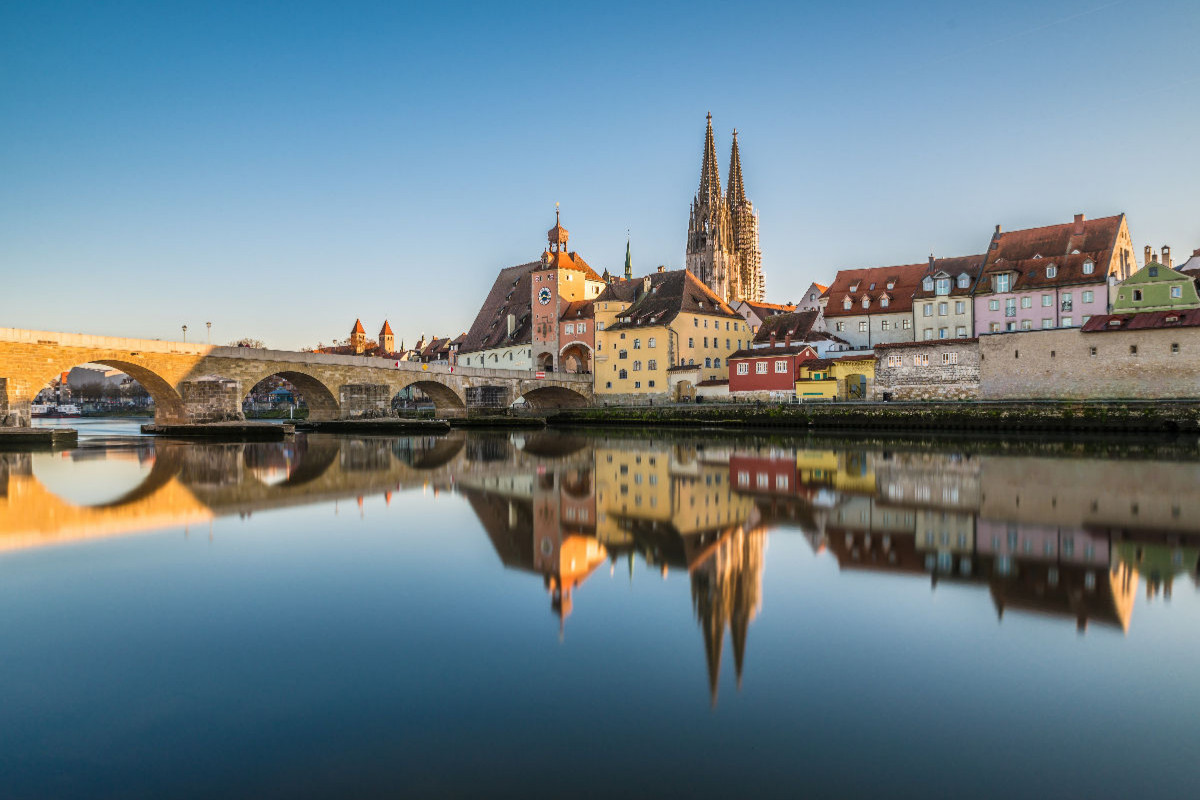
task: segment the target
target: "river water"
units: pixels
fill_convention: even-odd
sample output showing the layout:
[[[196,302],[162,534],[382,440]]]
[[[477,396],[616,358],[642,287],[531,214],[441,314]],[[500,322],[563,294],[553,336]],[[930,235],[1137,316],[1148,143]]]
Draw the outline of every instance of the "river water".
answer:
[[[1200,452],[1193,441],[1130,447],[1085,443],[682,436],[623,430],[588,436],[549,432],[354,439],[314,435],[279,444],[186,444],[137,437],[137,421],[84,421],[80,448],[66,453],[0,453],[0,797],[387,797],[432,795],[742,797],[1183,797],[1196,791],[1200,750]]]

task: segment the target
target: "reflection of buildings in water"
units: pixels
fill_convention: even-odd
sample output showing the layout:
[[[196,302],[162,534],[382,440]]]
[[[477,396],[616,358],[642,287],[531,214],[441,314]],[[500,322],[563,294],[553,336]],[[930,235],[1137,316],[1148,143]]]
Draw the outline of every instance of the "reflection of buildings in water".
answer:
[[[1136,595],[1138,573],[1128,565],[1117,562],[1110,568],[1096,568],[1078,563],[1017,559],[1002,571],[985,557],[981,557],[981,565],[988,576],[988,586],[999,617],[1012,610],[1055,616],[1074,618],[1080,631],[1084,631],[1091,621],[1128,631]]]
[[[1116,561],[1123,566],[1136,571],[1146,582],[1146,599],[1152,600],[1161,594],[1164,599],[1171,599],[1175,578],[1180,575],[1190,575],[1195,583],[1200,584],[1197,578],[1200,574],[1200,548],[1193,544],[1186,546],[1176,540],[1159,542],[1151,541],[1121,541],[1115,547]]]
[[[725,632],[728,628],[733,645],[737,683],[741,687],[748,628],[762,606],[762,578],[767,536],[762,528],[749,531],[740,528],[726,534],[690,572],[693,606],[702,631],[708,671],[711,702],[716,705]]]
[[[282,483],[291,476],[296,464],[303,461],[307,447],[307,438],[302,438],[280,444],[270,443],[249,443],[244,446],[244,461],[250,475],[265,485],[272,486]]]

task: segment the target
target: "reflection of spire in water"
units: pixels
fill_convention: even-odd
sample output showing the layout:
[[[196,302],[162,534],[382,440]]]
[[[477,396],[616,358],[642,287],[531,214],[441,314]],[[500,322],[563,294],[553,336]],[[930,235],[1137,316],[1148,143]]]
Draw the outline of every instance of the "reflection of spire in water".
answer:
[[[762,587],[761,583],[766,545],[765,529],[757,529],[747,532],[739,528],[723,536],[706,560],[693,568],[691,578],[693,606],[703,634],[712,705],[716,705],[725,630],[729,628],[732,636],[737,680],[740,689],[749,626],[761,607]]]

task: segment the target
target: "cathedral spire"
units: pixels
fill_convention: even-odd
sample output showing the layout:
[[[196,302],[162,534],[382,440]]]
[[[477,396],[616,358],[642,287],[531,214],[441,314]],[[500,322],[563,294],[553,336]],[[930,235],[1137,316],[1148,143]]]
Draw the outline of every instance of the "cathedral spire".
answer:
[[[704,153],[699,187],[698,192],[701,203],[706,199],[719,201],[721,197],[720,175],[711,120],[712,116],[710,111],[707,115],[707,123]]]
[[[735,208],[739,204],[746,202],[737,137],[737,131],[735,128],[732,133],[732,144],[729,175],[726,195],[730,206]]]
[[[627,248],[625,260],[624,274],[625,280],[632,280],[631,243],[630,245],[630,240],[627,235]]]

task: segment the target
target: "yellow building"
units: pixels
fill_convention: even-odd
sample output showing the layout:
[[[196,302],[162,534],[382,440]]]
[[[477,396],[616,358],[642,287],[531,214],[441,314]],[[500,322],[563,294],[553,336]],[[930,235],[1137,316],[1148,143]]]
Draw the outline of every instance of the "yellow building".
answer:
[[[691,396],[697,382],[728,378],[727,358],[752,340],[747,322],[687,270],[661,270],[639,280],[613,280],[594,302],[596,325],[595,393],[600,401],[637,403]]]
[[[875,358],[873,354],[843,356],[831,359],[814,359],[801,363],[796,388],[797,397],[801,400],[862,400],[871,396],[874,380]]]

